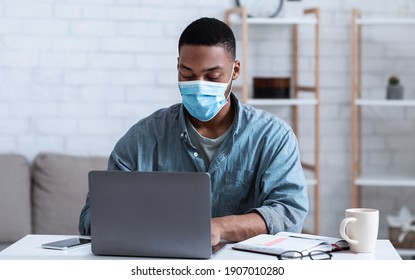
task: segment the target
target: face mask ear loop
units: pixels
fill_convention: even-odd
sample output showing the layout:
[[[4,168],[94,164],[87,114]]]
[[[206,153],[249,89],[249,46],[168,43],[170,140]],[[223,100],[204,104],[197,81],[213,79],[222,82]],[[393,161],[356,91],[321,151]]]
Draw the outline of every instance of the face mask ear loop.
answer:
[[[230,78],[228,82],[229,85],[230,83],[230,89],[227,97],[226,98],[227,103],[229,100],[229,98],[232,92],[232,79],[234,71],[234,69],[233,71],[235,63],[234,61],[232,68],[232,70]]]

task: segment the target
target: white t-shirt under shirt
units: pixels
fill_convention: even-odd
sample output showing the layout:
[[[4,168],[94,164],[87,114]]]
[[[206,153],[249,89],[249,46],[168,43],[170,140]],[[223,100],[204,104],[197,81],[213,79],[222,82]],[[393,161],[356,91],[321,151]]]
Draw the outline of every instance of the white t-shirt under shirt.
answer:
[[[205,162],[207,167],[209,167],[212,160],[215,155],[217,150],[229,134],[231,130],[232,126],[222,135],[215,139],[208,138],[201,135],[192,124],[188,118],[186,118],[186,125],[192,145],[199,150],[201,155]]]

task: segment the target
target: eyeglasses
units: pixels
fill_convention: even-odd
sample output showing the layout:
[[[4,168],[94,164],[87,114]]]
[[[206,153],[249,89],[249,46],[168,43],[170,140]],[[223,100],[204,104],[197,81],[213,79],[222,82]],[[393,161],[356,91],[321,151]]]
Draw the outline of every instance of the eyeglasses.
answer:
[[[328,252],[322,251],[313,251],[305,255],[302,252],[298,251],[285,251],[276,257],[280,260],[301,260],[304,258],[308,257],[312,260],[331,260],[332,258],[332,254]]]

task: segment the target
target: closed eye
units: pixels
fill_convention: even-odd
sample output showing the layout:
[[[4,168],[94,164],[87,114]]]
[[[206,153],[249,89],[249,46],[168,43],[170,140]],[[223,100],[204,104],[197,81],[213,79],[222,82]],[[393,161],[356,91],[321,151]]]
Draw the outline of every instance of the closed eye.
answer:
[[[186,73],[180,72],[181,77],[185,79],[191,79],[195,76],[194,75],[193,73]]]
[[[209,77],[208,80],[211,81],[215,81],[219,80],[219,77]]]
[[[210,81],[216,81],[220,79],[222,75],[220,74],[216,74],[212,75],[210,75],[206,78]]]

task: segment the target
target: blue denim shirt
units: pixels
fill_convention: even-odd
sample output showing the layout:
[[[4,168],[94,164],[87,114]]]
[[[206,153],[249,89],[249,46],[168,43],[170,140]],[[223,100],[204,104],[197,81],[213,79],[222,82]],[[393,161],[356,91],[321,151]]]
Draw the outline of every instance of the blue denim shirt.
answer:
[[[190,141],[185,121],[186,112],[182,104],[177,104],[157,111],[148,117],[141,120],[136,124],[119,140],[110,156],[108,166],[108,170],[139,171],[204,172],[208,171],[211,176],[211,195],[212,217],[243,214],[253,212],[259,213],[265,221],[270,233],[274,234],[280,231],[286,231],[297,232],[301,231],[308,208],[307,189],[303,171],[300,162],[297,140],[291,128],[284,121],[271,114],[240,103],[232,93],[232,101],[236,107],[236,114],[231,132],[221,145],[209,166],[205,166],[205,162],[197,150]],[[79,228],[81,234],[90,235],[89,198],[87,202],[81,214]]]

